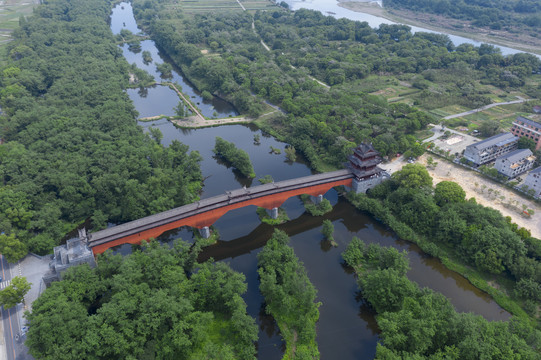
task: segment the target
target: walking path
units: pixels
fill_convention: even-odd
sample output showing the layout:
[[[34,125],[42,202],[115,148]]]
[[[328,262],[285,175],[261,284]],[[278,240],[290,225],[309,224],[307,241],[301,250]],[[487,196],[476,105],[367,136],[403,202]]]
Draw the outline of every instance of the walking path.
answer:
[[[315,81],[319,84],[323,86],[328,89],[330,89],[330,86],[324,83],[309,75],[308,76],[309,78]],[[267,43],[266,45],[262,39],[260,41],[262,45],[266,50],[270,52],[272,50],[268,47]],[[254,20],[252,23],[252,29],[255,35],[256,34],[258,36],[260,35],[256,33]],[[296,69],[296,67],[290,64],[290,67],[294,69]]]
[[[442,119],[446,119],[444,120],[470,115],[477,112],[483,111],[490,108],[503,105],[508,105],[521,103],[533,100],[531,99],[524,99],[518,96],[516,97],[520,100],[516,100],[507,102],[495,103],[484,106],[483,107],[471,110],[461,113],[447,116]]]
[[[324,83],[309,75],[308,76],[309,78],[315,81],[319,84],[323,86],[327,89],[330,89],[330,86]],[[296,67],[290,64],[291,68],[296,69]]]
[[[442,125],[442,126],[432,124],[428,124],[428,126],[433,126],[430,130],[436,133],[432,136],[422,141],[422,143],[428,143],[432,142],[445,134],[445,132],[449,131],[451,133],[462,136],[463,136],[467,135],[463,133],[446,127]],[[469,137],[475,140],[479,140],[477,138],[470,136]]]
[[[245,10],[246,12],[246,9],[241,3],[239,0],[237,0],[238,4],[240,5],[244,12]]]
[[[248,117],[237,117],[217,119],[204,119],[201,121],[197,116],[193,116],[188,118],[182,119],[175,119],[170,121],[183,128],[198,128],[229,124],[233,124],[246,123],[253,122],[255,119]],[[262,115],[259,118],[269,115],[277,111],[273,111]]]
[[[201,121],[203,121],[206,119],[203,116],[189,100],[183,95],[181,91],[178,90],[176,86],[172,83],[163,83],[160,85],[167,85],[172,87],[183,100],[190,108],[196,116],[200,118]]]

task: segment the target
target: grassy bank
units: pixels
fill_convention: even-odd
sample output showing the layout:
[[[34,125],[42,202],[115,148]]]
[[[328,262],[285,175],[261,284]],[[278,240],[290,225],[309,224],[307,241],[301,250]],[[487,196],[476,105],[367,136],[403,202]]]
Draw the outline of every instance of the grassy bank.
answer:
[[[275,220],[268,214],[267,209],[266,209],[262,207],[258,207],[256,211],[259,217],[262,222],[271,225],[279,225],[284,223],[290,220],[285,210],[281,208],[278,208],[278,216]]]
[[[494,287],[490,285],[487,275],[465,264],[458,255],[451,249],[436,245],[418,234],[410,227],[399,220],[389,212],[385,210],[384,206],[379,200],[369,198],[364,195],[357,195],[350,192],[346,197],[350,202],[360,210],[370,214],[383,223],[391,228],[400,238],[417,244],[422,250],[431,255],[440,259],[446,267],[462,275],[476,287],[492,296],[496,303],[515,316],[530,319],[527,313],[523,310],[518,302],[507,295],[506,291]]]

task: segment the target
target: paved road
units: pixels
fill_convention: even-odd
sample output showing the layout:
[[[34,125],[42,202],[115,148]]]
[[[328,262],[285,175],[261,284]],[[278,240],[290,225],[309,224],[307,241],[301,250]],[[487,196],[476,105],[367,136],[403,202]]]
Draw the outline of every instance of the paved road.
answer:
[[[22,315],[23,307],[20,303],[15,308],[6,309],[2,308],[1,314],[7,353],[7,360],[25,360],[32,359],[23,343],[23,339],[20,334],[21,325],[19,320],[19,316]],[[4,257],[0,255],[0,268],[3,281],[9,281],[13,278],[11,266]]]
[[[465,136],[465,134],[461,132],[448,128],[444,126],[436,125],[434,125],[430,130],[435,133],[433,136],[422,141],[424,143],[428,143],[433,141],[444,135],[446,131],[448,131],[454,134]]]
[[[446,119],[445,120],[454,118],[461,117],[476,113],[496,106],[507,105],[522,103],[528,101],[533,100],[531,99],[524,99],[519,97],[519,100],[509,101],[510,102],[495,103],[487,105],[477,109],[475,109],[461,113],[447,116],[442,119]]]

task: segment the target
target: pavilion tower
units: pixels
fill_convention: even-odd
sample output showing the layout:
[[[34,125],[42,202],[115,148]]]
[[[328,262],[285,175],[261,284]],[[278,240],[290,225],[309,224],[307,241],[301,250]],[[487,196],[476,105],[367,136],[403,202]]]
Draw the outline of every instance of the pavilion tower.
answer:
[[[347,168],[351,171],[354,177],[351,189],[357,193],[366,193],[367,190],[377,185],[390,177],[389,174],[378,166],[383,160],[379,153],[374,148],[372,144],[362,143],[353,150],[353,154],[348,157]]]

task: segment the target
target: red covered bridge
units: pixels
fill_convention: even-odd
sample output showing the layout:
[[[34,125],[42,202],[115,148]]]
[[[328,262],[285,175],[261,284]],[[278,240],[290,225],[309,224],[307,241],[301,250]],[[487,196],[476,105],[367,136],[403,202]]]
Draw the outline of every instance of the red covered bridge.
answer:
[[[138,244],[143,240],[157,237],[166,231],[185,226],[189,226],[202,229],[211,225],[228,211],[252,205],[263,207],[270,210],[279,207],[289,198],[297,195],[306,194],[317,196],[324,194],[333,187],[343,185],[351,187],[354,176],[349,169],[309,176],[230,191],[225,194],[201,200],[197,202],[96,232],[88,235],[88,245],[92,250],[94,254],[99,254],[112,247],[126,243]]]

